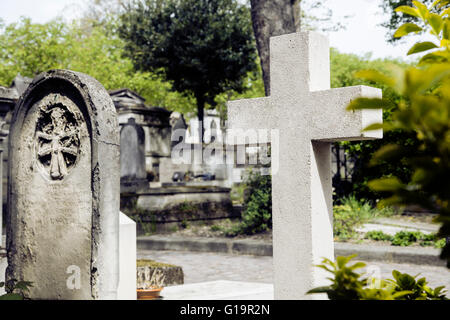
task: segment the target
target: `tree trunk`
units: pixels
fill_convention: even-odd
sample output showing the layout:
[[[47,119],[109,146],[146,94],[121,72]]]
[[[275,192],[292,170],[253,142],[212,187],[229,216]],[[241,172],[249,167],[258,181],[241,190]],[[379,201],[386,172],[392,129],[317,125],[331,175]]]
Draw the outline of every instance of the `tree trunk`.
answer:
[[[296,32],[300,31],[300,0],[251,0],[251,13],[253,28],[255,36],[262,69],[266,97],[270,95],[270,62],[269,41],[270,37]]]
[[[204,140],[203,138],[204,134],[204,110],[205,102],[204,95],[202,94],[198,94],[196,95],[197,109],[197,116],[199,123],[199,142],[202,144]]]

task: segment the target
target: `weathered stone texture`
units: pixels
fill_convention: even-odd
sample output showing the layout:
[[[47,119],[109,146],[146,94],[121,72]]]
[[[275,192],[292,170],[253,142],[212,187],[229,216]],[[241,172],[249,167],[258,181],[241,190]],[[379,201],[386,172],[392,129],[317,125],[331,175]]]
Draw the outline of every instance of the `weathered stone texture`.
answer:
[[[119,160],[119,136],[117,118],[114,106],[107,92],[95,79],[83,74],[62,70],[54,70],[37,76],[20,99],[12,119],[9,143],[9,170],[7,244],[8,258],[7,279],[16,279],[34,282],[28,296],[34,299],[91,299],[116,298],[118,278]],[[69,289],[66,282],[70,276],[66,271],[71,265],[80,269],[80,289]]]

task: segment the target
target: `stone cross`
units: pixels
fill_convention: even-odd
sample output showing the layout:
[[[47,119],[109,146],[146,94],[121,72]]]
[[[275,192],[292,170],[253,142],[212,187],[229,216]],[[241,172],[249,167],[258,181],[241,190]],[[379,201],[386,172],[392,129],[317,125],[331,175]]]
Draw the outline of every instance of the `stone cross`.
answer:
[[[6,280],[15,279],[34,282],[27,295],[31,299],[116,299],[119,280],[119,230],[120,170],[119,125],[114,105],[108,93],[98,81],[84,74],[62,70],[53,70],[37,76],[19,100],[12,119],[9,140],[9,168],[7,234],[7,263]],[[135,275],[136,269],[130,271]]]
[[[322,257],[334,259],[332,216],[331,143],[337,141],[374,139],[382,137],[382,131],[361,132],[367,125],[382,121],[382,110],[366,110],[355,112],[349,112],[344,109],[350,101],[358,97],[381,97],[381,90],[364,86],[330,89],[329,46],[327,38],[316,33],[309,32],[284,35],[271,38],[270,44],[271,96],[267,97],[229,102],[228,107],[229,129],[254,129],[279,130],[279,141],[272,141],[272,180],[274,291],[276,299],[310,299],[315,297],[306,295],[307,291],[314,287],[328,284],[326,279],[327,275],[313,265],[320,263]],[[274,170],[273,162],[275,154],[279,155],[277,170]]]
[[[39,149],[37,152],[39,158],[50,157],[49,173],[52,179],[61,179],[68,174],[68,167],[66,161],[66,156],[71,156],[76,157],[78,153],[78,148],[74,144],[78,139],[78,130],[76,129],[66,132],[67,121],[63,112],[58,108],[53,108],[50,112],[51,122],[47,124],[50,128],[51,133],[47,133],[40,131],[35,132],[38,140]]]

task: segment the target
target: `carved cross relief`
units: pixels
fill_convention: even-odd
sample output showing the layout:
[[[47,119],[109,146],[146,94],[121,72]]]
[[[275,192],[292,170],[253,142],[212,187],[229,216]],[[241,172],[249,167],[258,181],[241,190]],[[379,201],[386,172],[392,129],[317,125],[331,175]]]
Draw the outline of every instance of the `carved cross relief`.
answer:
[[[44,99],[46,103],[41,103],[40,112],[36,126],[36,132],[35,136],[36,142],[36,153],[38,161],[51,180],[62,180],[68,173],[71,168],[76,164],[80,149],[80,141],[79,124],[80,116],[73,109],[73,102],[62,96],[55,95],[53,102],[49,103],[53,99]]]

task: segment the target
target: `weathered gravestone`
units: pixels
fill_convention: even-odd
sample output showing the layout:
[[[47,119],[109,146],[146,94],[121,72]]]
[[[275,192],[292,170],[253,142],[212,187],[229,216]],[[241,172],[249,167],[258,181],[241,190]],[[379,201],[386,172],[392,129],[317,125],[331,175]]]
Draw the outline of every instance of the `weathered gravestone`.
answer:
[[[27,296],[33,299],[116,299],[119,276],[119,136],[117,116],[111,98],[99,82],[84,74],[62,70],[54,70],[37,76],[18,102],[11,124],[9,144],[9,168],[7,238],[7,251],[8,265],[6,275],[7,279],[16,279],[34,282]]]
[[[129,118],[127,123],[121,127],[120,136],[121,152],[120,156],[121,168],[121,192],[134,192],[140,189],[146,189],[149,185],[147,178],[145,152],[145,133],[143,128],[137,124],[134,118]]]
[[[320,263],[322,257],[334,259],[332,217],[331,151],[330,144],[335,141],[374,139],[382,137],[382,131],[360,132],[369,124],[382,121],[382,110],[365,110],[361,112],[346,112],[345,107],[351,100],[361,96],[372,97],[381,97],[381,90],[363,86],[334,89],[330,90],[329,47],[327,38],[315,33],[296,33],[271,38],[270,47],[271,97],[229,102],[228,109],[229,124],[231,129],[243,128],[279,130],[279,141],[272,141],[272,175],[274,274],[275,299],[308,299],[306,292],[313,287],[328,284],[325,273],[313,265]],[[274,168],[275,154],[279,154],[278,169]]]

